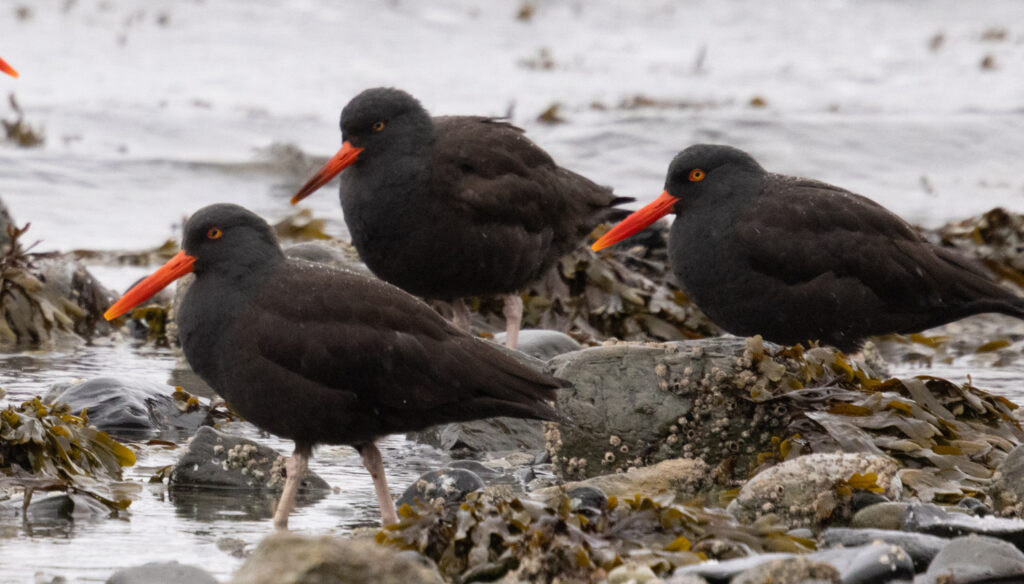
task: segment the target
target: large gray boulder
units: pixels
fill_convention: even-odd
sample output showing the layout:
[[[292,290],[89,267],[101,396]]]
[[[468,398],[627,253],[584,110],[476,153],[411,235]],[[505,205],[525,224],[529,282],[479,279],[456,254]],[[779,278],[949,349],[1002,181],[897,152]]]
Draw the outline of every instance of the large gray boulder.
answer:
[[[657,344],[624,343],[592,348],[557,356],[547,366],[554,375],[573,384],[558,392],[556,408],[571,420],[548,433],[548,447],[557,471],[566,479],[580,479],[629,469],[675,458],[700,458],[712,467],[731,457],[734,468],[754,468],[759,453],[773,450],[772,438],[782,436],[794,414],[787,405],[770,401],[769,386],[781,380],[786,367],[766,358],[760,342],[730,337]],[[820,349],[822,358],[831,358],[831,350]]]

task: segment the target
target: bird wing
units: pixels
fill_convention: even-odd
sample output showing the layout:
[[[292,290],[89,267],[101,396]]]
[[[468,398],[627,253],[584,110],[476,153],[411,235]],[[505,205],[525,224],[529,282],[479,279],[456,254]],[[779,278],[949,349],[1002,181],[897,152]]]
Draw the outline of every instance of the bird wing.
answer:
[[[779,175],[768,175],[773,182],[771,196],[757,197],[745,207],[734,224],[737,244],[754,270],[791,286],[814,282],[819,279],[866,287],[878,298],[907,309],[924,309],[953,297],[969,297],[991,282],[981,268],[969,260],[930,244],[907,223],[880,205],[864,197],[822,182]]]
[[[455,407],[465,409],[496,407],[507,415],[534,411],[530,417],[550,417],[554,414],[547,405],[536,406],[536,400],[552,399],[554,391],[562,382],[520,363],[496,349],[455,329],[429,306],[389,284],[352,273],[297,260],[288,264],[289,277],[276,278],[255,298],[251,318],[261,321],[249,331],[267,331],[254,341],[263,359],[316,386],[349,394],[350,398],[375,409],[427,411]],[[294,303],[280,303],[280,298],[296,298]]]
[[[449,193],[454,203],[480,220],[520,226],[532,232],[538,232],[565,221],[567,217],[588,217],[593,211],[624,201],[615,197],[609,188],[600,186],[582,176],[558,166],[548,154],[525,136],[523,130],[511,124],[487,117],[453,116],[434,118],[435,133],[432,166],[435,193]]]

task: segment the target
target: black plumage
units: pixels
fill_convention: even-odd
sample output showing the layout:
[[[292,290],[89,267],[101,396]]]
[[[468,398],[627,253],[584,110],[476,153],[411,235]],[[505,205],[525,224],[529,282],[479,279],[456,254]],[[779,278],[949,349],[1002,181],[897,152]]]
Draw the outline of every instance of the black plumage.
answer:
[[[685,149],[671,163],[662,197],[621,224],[594,245],[598,249],[630,235],[669,211],[677,214],[669,235],[672,270],[694,301],[718,326],[737,335],[758,335],[786,345],[815,340],[847,350],[856,349],[867,336],[914,332],[979,313],[996,312],[1024,318],[1024,299],[996,283],[978,263],[953,250],[931,244],[895,214],[867,198],[823,182],[766,172],[749,154],[729,146],[697,145]]]
[[[558,258],[574,249],[599,223],[626,215],[614,206],[631,200],[557,165],[548,154],[526,138],[521,128],[487,117],[465,116],[431,117],[418,101],[407,93],[388,87],[363,91],[344,107],[341,117],[343,149],[294,196],[293,203],[310,194],[342,170],[340,196],[345,219],[360,257],[377,276],[411,293],[428,298],[451,300],[480,295],[505,295],[515,302],[521,289],[544,274]],[[521,314],[507,312],[509,327],[517,327]]]
[[[296,455],[308,455],[314,443],[348,444],[380,457],[372,441],[387,434],[417,430],[439,423],[505,416],[554,420],[558,415],[546,402],[563,383],[516,361],[498,349],[459,330],[419,300],[385,282],[301,260],[286,260],[267,222],[237,205],[217,204],[198,211],[187,222],[182,253],[168,265],[187,261],[197,277],[183,298],[177,317],[180,341],[189,364],[232,408],[261,429],[296,441]],[[189,269],[171,267],[171,273],[157,271],[139,292],[131,291],[107,313],[110,319],[126,310]],[[395,519],[388,516],[390,500],[381,502],[386,521]]]

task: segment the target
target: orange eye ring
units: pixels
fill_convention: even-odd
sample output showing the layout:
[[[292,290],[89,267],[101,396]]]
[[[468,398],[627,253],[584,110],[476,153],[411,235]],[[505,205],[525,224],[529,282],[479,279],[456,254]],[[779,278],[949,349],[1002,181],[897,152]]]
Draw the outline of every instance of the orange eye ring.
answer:
[[[374,132],[378,132],[382,131],[385,127],[385,125],[386,125],[384,121],[378,121],[373,124],[372,129]]]
[[[223,233],[222,229],[217,227],[213,227],[208,230],[207,235],[208,239],[214,240],[222,237]]]
[[[702,169],[696,168],[691,170],[688,177],[691,182],[697,182],[703,180],[707,174]]]

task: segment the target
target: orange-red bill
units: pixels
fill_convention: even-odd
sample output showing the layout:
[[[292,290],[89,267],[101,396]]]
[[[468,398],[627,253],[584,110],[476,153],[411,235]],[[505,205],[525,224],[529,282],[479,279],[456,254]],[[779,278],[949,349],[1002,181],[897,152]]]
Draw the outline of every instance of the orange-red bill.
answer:
[[[351,164],[355,162],[363,148],[355,147],[346,141],[341,148],[312,178],[307,181],[291,199],[291,204],[295,204],[314,192]]]
[[[0,59],[0,71],[1,71],[15,78],[20,77],[17,71],[1,58]]]
[[[182,249],[170,260],[152,274],[134,286],[103,314],[107,321],[115,319],[151,297],[175,280],[193,271],[193,264],[197,258],[187,255]]]
[[[663,191],[657,199],[628,216],[622,221],[606,233],[592,245],[592,250],[597,251],[619,242],[640,231],[672,211],[674,204],[680,200],[667,192]]]

